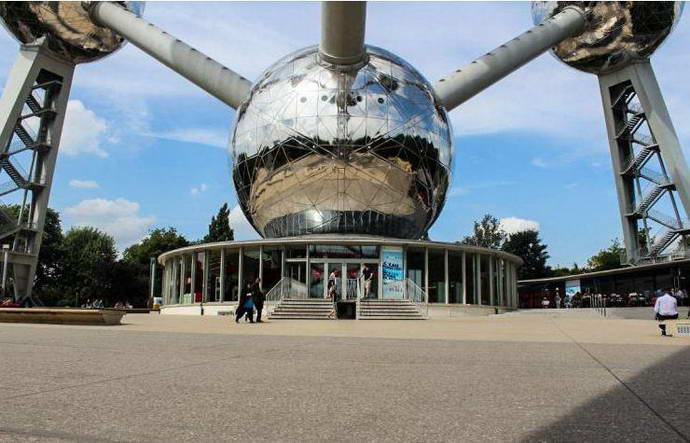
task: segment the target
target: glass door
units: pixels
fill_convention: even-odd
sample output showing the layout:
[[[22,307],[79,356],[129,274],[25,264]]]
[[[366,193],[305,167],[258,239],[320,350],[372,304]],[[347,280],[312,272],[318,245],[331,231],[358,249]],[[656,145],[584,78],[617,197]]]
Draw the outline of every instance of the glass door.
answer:
[[[345,280],[344,285],[346,289],[345,296],[347,300],[356,300],[361,290],[360,271],[361,265],[358,263],[349,263],[346,265]]]
[[[309,298],[324,298],[326,295],[324,285],[324,263],[317,263],[311,262],[310,267]]]

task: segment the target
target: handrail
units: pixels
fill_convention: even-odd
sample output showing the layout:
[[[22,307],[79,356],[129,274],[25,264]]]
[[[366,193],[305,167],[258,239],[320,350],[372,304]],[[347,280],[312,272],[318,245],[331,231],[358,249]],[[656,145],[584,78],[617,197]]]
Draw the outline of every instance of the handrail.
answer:
[[[428,294],[419,286],[415,282],[408,278],[405,281],[405,285],[404,298],[416,304],[418,309],[423,313],[424,317],[428,317]]]

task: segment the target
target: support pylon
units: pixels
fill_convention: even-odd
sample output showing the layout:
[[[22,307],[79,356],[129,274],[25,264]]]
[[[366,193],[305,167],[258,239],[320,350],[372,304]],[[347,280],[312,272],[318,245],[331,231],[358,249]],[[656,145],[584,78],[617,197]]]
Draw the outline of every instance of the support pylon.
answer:
[[[15,195],[20,200],[18,215],[14,214],[4,205],[0,206],[0,242],[12,240],[8,256],[15,302],[23,305],[39,303],[31,297],[41,242],[63,124],[75,65],[51,56],[43,39],[34,44],[21,46],[18,57],[8,77],[0,102],[0,183],[5,174],[11,179],[4,185],[0,185],[0,196]],[[22,157],[30,159],[29,169],[25,173],[16,160]]]

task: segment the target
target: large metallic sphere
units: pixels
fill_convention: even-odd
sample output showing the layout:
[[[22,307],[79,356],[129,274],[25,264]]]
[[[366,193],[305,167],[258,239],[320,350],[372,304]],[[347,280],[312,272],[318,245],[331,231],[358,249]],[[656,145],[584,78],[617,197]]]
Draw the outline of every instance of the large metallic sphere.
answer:
[[[537,1],[532,3],[532,14],[534,23],[538,24],[556,14],[569,5],[579,6],[589,15],[589,21],[586,31],[580,35],[565,40],[552,49],[552,54],[570,66],[580,70],[596,74],[607,74],[621,69],[633,62],[648,58],[661,44],[677,24],[683,10],[683,2],[677,1],[554,1]]]
[[[308,234],[341,233],[382,235],[403,238],[420,238],[437,217],[444,203],[450,176],[452,152],[451,131],[446,112],[435,97],[427,80],[405,61],[382,49],[367,46],[368,62],[359,69],[347,73],[328,68],[319,63],[317,47],[310,47],[293,53],[270,67],[253,87],[250,97],[238,111],[231,147],[234,162],[233,176],[240,204],[246,216],[262,236],[279,237]]]
[[[6,29],[23,44],[29,44],[34,43],[42,37],[46,38],[50,51],[59,58],[75,63],[90,62],[99,59],[116,51],[124,44],[124,39],[111,30],[94,24],[81,1],[24,1],[18,2],[6,1],[0,3],[0,16]],[[129,10],[139,16],[143,13],[144,2],[120,2]]]

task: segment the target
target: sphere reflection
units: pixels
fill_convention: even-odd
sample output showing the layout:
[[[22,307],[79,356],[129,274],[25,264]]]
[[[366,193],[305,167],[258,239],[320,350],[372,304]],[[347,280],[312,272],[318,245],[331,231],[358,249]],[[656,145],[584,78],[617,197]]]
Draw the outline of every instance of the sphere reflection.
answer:
[[[450,176],[452,153],[451,130],[446,113],[435,97],[429,82],[411,66],[392,53],[367,45],[368,61],[359,70],[342,72],[319,63],[317,47],[309,47],[287,56],[268,69],[254,86],[249,98],[238,111],[231,146],[233,161],[233,177],[241,208],[262,236],[277,237],[319,233],[349,233],[382,235],[405,238],[420,238],[437,217],[444,203]]]
[[[619,70],[635,61],[647,58],[655,51],[672,31],[681,16],[684,2],[649,1],[537,1],[532,3],[532,14],[534,23],[538,24],[558,13],[567,5],[576,5],[585,11],[590,18],[586,31],[577,36],[564,40],[552,49],[552,54],[570,66],[580,70],[596,74],[605,74]]]
[[[22,1],[20,2],[0,2],[0,16],[6,29],[23,44],[32,44],[42,37],[46,37],[49,50],[59,58],[75,63],[92,62],[117,51],[126,41],[110,29],[96,25],[91,19],[82,2],[56,1],[40,1],[30,2]],[[122,2],[125,7],[136,15],[141,16],[144,6],[144,2]]]

